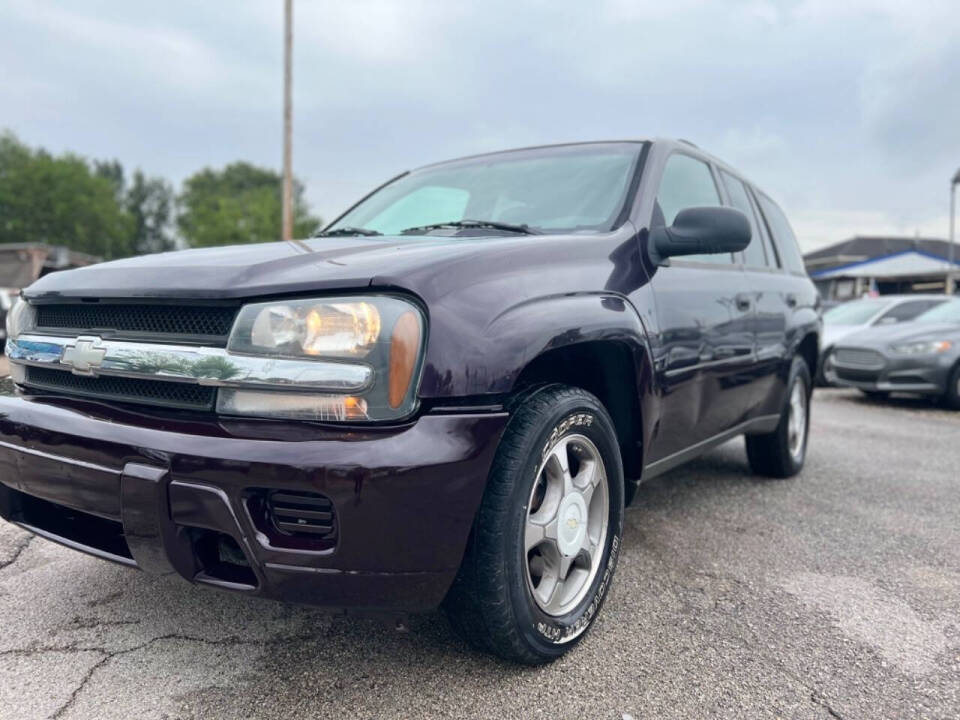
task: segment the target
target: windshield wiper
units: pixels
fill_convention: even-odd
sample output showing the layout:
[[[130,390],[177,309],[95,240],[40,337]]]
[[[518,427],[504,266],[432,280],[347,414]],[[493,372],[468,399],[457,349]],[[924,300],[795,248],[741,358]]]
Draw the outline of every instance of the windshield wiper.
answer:
[[[452,221],[412,227],[402,230],[400,234],[411,234],[423,231],[438,229],[453,228],[489,228],[518,233],[532,235],[540,233],[525,224],[519,225],[493,221],[464,219],[459,221]]]
[[[345,226],[329,230],[318,232],[315,237],[350,236],[381,236],[381,232],[365,228]]]

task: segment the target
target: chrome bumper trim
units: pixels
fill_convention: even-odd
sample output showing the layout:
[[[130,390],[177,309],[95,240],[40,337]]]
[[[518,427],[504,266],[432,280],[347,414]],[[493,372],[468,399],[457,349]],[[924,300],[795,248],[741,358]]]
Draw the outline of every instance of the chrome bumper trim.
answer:
[[[57,369],[85,376],[111,376],[150,380],[162,380],[218,387],[318,391],[337,393],[358,393],[370,387],[373,381],[373,368],[363,364],[317,360],[283,359],[233,354],[222,348],[214,348],[106,340],[94,336],[66,337],[26,334],[7,341],[7,353],[10,361],[19,365]],[[82,344],[82,354],[74,352]]]

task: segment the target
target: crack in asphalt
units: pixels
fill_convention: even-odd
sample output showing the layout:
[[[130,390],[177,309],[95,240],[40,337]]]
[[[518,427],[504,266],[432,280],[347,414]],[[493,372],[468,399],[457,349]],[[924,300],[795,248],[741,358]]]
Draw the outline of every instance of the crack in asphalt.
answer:
[[[830,716],[839,720],[846,720],[843,715],[832,706],[827,698],[815,687],[810,685],[796,673],[784,665],[780,659],[774,658],[774,668],[784,676],[792,680],[810,693],[810,701],[824,709]],[[740,629],[750,635],[753,643],[742,637],[738,638],[745,648],[755,650],[763,646],[759,637],[752,627],[746,626]],[[698,573],[716,579],[732,579],[737,585],[744,585],[740,581],[732,576],[708,571]],[[717,611],[724,612],[723,608],[715,607]]]
[[[78,685],[72,692],[68,700],[50,716],[51,720],[55,720],[63,715],[74,703],[81,692],[92,678],[96,671],[119,653],[115,654],[107,654],[98,662],[93,665],[85,674]]]
[[[37,536],[31,534],[27,536],[25,540],[14,548],[14,553],[10,559],[2,562],[0,562],[0,571],[4,570],[18,561],[23,553],[31,544],[35,540]]]
[[[152,638],[136,646],[120,650],[111,650],[101,647],[55,646],[15,649],[0,652],[0,656],[11,655],[21,655],[25,656],[53,652],[100,653],[105,656],[90,668],[78,684],[64,704],[49,716],[50,720],[56,720],[64,715],[75,703],[82,692],[99,670],[115,658],[141,651],[157,643],[166,641],[191,642],[212,646],[220,646],[231,647],[260,645],[265,647],[275,644],[294,642],[308,642],[320,638],[317,634],[294,635],[263,640],[247,640],[235,637],[224,638],[218,640],[175,633],[170,633]]]
[[[106,620],[97,618],[83,617],[77,616],[72,619],[70,627],[65,629],[87,629],[101,627],[115,627],[135,625],[141,624],[141,620],[137,619],[133,620]]]

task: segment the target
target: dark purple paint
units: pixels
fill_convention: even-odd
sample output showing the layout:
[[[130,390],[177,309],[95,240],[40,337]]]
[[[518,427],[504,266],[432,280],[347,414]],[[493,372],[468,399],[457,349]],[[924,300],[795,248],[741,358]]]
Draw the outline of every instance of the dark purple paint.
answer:
[[[329,605],[420,609],[438,604],[456,573],[507,414],[499,411],[515,391],[521,374],[539,355],[588,343],[614,343],[629,350],[631,378],[616,379],[640,407],[638,427],[625,446],[629,468],[671,464],[692,446],[739,424],[760,420],[780,411],[789,361],[819,331],[816,292],[809,279],[777,271],[753,271],[674,262],[669,268],[650,265],[645,250],[659,175],[669,152],[696,152],[684,144],[651,143],[634,202],[624,209],[619,227],[607,233],[541,236],[337,238],[189,251],[131,259],[45,276],[24,293],[35,303],[65,298],[245,299],[349,291],[401,292],[419,299],[430,317],[419,417],[398,427],[341,428],[289,422],[234,421],[132,409],[76,400],[22,397],[0,399],[0,515],[16,520],[20,492],[121,523],[136,564],[150,572],[177,572],[190,579],[274,597]],[[253,522],[244,499],[250,488],[314,489],[333,499],[341,533],[330,552],[298,552],[273,546]],[[257,589],[205,577],[197,564],[187,527],[214,529],[231,537],[249,559]],[[741,309],[742,293],[750,294],[748,310]]]

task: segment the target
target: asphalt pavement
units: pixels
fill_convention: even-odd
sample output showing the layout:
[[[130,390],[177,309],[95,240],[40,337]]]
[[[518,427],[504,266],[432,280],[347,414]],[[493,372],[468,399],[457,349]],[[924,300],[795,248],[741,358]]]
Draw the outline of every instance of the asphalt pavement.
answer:
[[[5,718],[406,718],[685,718],[960,718],[960,416],[915,400],[870,401],[851,391],[829,390],[816,395],[809,459],[803,476],[783,482],[751,477],[740,439],[644,487],[627,515],[623,552],[614,585],[598,622],[577,651],[546,668],[520,668],[474,652],[458,640],[440,613],[414,618],[404,632],[372,619],[327,615],[315,609],[236,596],[167,579],[157,579],[75,553],[0,523],[0,717]]]

